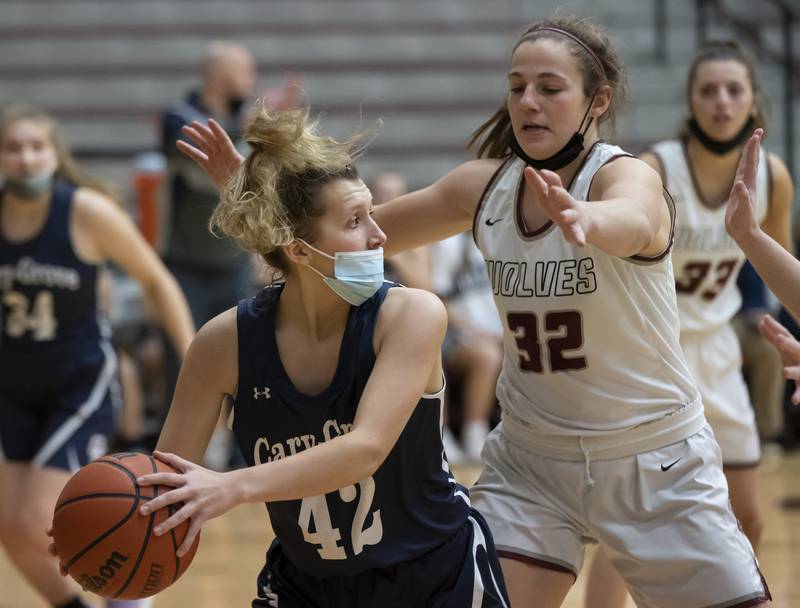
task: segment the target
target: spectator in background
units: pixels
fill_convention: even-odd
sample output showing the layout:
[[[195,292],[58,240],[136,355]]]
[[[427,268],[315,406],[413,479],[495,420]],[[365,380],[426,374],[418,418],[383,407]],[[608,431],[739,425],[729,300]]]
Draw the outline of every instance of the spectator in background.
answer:
[[[448,328],[443,347],[443,355],[446,370],[460,377],[462,416],[461,437],[463,449],[450,447],[448,457],[453,461],[459,456],[476,463],[480,462],[480,452],[490,428],[490,417],[496,401],[495,389],[502,363],[502,325],[493,302],[492,289],[487,276],[485,261],[473,241],[471,233],[465,232],[432,245],[433,273],[433,289],[445,303],[448,314]]]
[[[767,292],[763,282],[750,264],[746,263],[742,268],[738,277],[737,284],[742,295],[742,307],[732,321],[742,347],[742,369],[748,384],[751,401],[754,407],[756,423],[762,444],[773,444],[783,432],[783,395],[785,383],[782,374],[782,364],[780,355],[759,332],[758,325],[764,315],[770,312],[767,300]]]
[[[161,144],[167,163],[169,199],[168,222],[163,257],[184,289],[196,324],[200,326],[248,293],[250,276],[248,258],[240,253],[230,239],[213,236],[208,227],[210,216],[218,201],[218,193],[213,183],[179,152],[175,142],[184,137],[180,129],[196,120],[204,121],[209,117],[215,118],[227,131],[235,142],[240,142],[247,100],[252,95],[255,79],[255,62],[249,51],[238,44],[214,42],[209,45],[203,68],[203,81],[200,89],[191,91],[185,99],[170,106],[163,115]]]
[[[385,270],[387,279],[409,287],[431,290],[432,286],[430,247],[426,246],[396,254],[385,261]],[[408,192],[408,186],[406,178],[398,172],[378,172],[371,181],[370,188],[375,206],[398,197]]]
[[[203,80],[200,88],[189,92],[186,98],[171,105],[164,113],[162,119],[161,148],[166,159],[169,197],[167,231],[163,253],[164,260],[179,282],[187,298],[195,324],[199,327],[252,292],[252,266],[249,257],[238,249],[230,239],[212,234],[209,229],[209,220],[218,200],[218,192],[212,181],[178,150],[177,142],[185,137],[180,130],[196,121],[205,122],[210,116],[218,121],[240,147],[256,77],[256,63],[251,53],[239,43],[215,41],[209,44],[203,66]],[[230,435],[222,426],[212,442],[209,465],[215,468],[225,468],[232,446]],[[264,92],[269,105],[280,108],[293,106],[298,89],[295,80],[289,77],[281,90]],[[177,358],[168,349],[165,355],[165,396],[167,404],[171,399],[178,373]]]

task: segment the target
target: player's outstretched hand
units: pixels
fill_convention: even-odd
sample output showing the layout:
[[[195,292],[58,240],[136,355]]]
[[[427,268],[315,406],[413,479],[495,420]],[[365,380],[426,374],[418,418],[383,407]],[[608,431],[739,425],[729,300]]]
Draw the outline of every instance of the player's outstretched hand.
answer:
[[[182,132],[192,140],[195,145],[190,144],[182,140],[176,141],[178,149],[198,164],[219,188],[224,184],[242,162],[244,158],[237,150],[231,139],[218,122],[210,118],[207,125],[197,121],[183,127]]]
[[[202,467],[173,454],[156,451],[153,456],[173,467],[178,473],[157,473],[141,476],[136,480],[141,486],[164,485],[174,488],[145,503],[140,509],[141,514],[145,515],[173,504],[182,503],[165,521],[153,528],[156,535],[162,535],[187,519],[191,520],[186,537],[176,553],[180,558],[190,549],[203,524],[210,519],[220,516],[237,504],[237,490],[230,482],[230,475],[213,471]]]
[[[769,315],[764,315],[759,324],[759,330],[763,337],[773,345],[780,354],[784,367],[783,372],[785,378],[795,382],[795,390],[791,399],[793,404],[800,405],[800,344],[786,328]]]
[[[584,203],[575,200],[563,186],[560,177],[554,172],[546,170],[539,171],[527,166],[524,171],[524,176],[527,183],[531,188],[547,216],[551,220],[560,228],[566,240],[581,247],[586,244],[586,214],[583,207]]]
[[[759,228],[755,217],[756,183],[760,145],[763,134],[763,129],[758,128],[749,139],[744,148],[737,170],[727,204],[725,220],[726,228],[731,237],[738,242],[755,233]]]
[[[58,558],[58,552],[56,547],[54,543],[50,542],[48,546],[48,553],[52,556]],[[68,574],[67,570],[64,566],[59,559],[59,569],[62,576],[66,576]],[[52,524],[46,530],[47,537],[53,538],[53,529]]]

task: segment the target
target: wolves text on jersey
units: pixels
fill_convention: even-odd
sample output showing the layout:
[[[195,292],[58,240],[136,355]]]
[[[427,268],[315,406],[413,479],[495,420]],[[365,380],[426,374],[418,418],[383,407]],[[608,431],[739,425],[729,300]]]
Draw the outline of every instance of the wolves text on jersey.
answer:
[[[74,291],[80,290],[81,282],[80,274],[74,268],[47,264],[39,264],[32,258],[27,256],[19,259],[15,265],[0,265],[0,290],[11,290],[14,280],[23,285],[33,285],[50,288],[68,289]]]
[[[318,440],[317,436],[313,434],[305,434],[289,437],[282,441],[277,441],[271,444],[266,437],[260,437],[254,442],[254,464],[261,464],[293,455],[302,450],[311,448],[317,444]],[[329,419],[324,422],[321,431],[321,441],[327,441],[351,431],[353,427],[353,423],[340,423],[334,419]]]
[[[594,293],[597,288],[597,278],[594,270],[594,263],[591,257],[576,259],[536,261],[530,269],[528,262],[493,260],[487,260],[487,268],[494,295],[521,297],[561,297]]]

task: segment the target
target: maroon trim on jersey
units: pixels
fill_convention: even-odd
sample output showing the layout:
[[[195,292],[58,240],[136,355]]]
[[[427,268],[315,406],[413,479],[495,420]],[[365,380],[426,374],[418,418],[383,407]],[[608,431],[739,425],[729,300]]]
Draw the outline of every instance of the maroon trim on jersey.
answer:
[[[749,608],[760,605],[765,604],[773,599],[766,582],[757,564],[756,566],[763,586],[764,594],[744,601],[740,603],[732,604],[725,608]]]
[[[552,220],[549,220],[539,228],[531,232],[525,224],[524,217],[522,210],[522,202],[525,189],[524,168],[523,173],[520,177],[515,204],[515,214],[518,228],[522,236],[526,238],[530,238],[539,236],[550,229],[553,224]],[[594,152],[597,145],[605,142],[602,140],[597,140],[591,147],[588,152],[584,157],[572,177],[566,189],[569,192],[572,187],[575,180],[583,169],[588,160]]]
[[[657,170],[659,174],[662,179],[662,183],[665,189],[668,179],[666,165],[662,157],[653,145],[645,150],[642,154],[650,153],[655,158],[659,168]]]
[[[547,569],[566,573],[571,575],[577,580],[577,574],[572,570],[562,565],[510,551],[497,549],[497,553],[498,557],[512,560]]]
[[[601,170],[616,160],[620,158],[626,157],[635,158],[632,154],[626,153],[622,153],[620,154],[616,154],[612,156],[600,166],[592,177],[587,192],[587,199],[588,201],[591,192],[594,180],[597,174]]]
[[[658,262],[665,258],[670,253],[674,243],[674,237],[676,221],[676,206],[672,197],[668,190],[664,186],[663,191],[670,213],[671,223],[669,241],[664,251],[656,256],[644,256],[638,255],[630,256],[630,259],[640,262]]]
[[[722,200],[715,204],[708,202],[703,195],[699,187],[699,183],[696,176],[688,151],[688,138],[681,139],[681,146],[684,158],[697,199],[705,207],[711,210],[716,210],[722,207],[726,204],[728,199],[727,196]],[[733,180],[727,190],[729,192],[733,185]]]
[[[504,168],[510,164],[512,158],[508,158],[497,168],[488,181],[480,197],[473,216],[472,229],[472,234],[475,245],[479,247],[477,240],[477,226],[480,213],[484,202],[491,189],[497,182]]]
[[[548,220],[539,228],[530,232],[525,223],[522,208],[525,186],[524,169],[522,174],[521,174],[517,189],[514,206],[515,208],[515,219],[518,229],[523,237],[530,238],[539,236],[549,230],[553,224],[552,220]]]

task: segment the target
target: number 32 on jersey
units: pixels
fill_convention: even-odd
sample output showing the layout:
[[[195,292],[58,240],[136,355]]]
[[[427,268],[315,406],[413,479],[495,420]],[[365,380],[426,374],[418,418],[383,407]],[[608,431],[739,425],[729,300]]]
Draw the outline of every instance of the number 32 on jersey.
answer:
[[[509,329],[514,337],[519,355],[519,363],[521,371],[537,373],[568,371],[586,369],[587,363],[585,356],[567,353],[579,349],[583,346],[583,326],[581,312],[574,310],[549,311],[540,316],[531,312],[509,312],[506,317]],[[548,367],[545,367],[543,353],[547,355]]]

